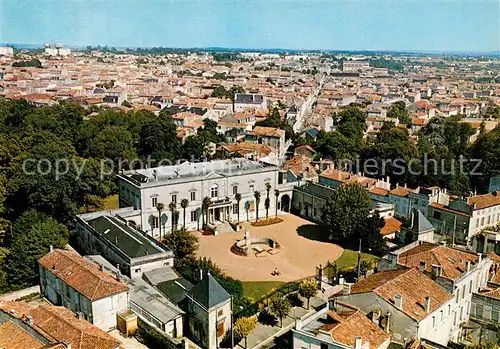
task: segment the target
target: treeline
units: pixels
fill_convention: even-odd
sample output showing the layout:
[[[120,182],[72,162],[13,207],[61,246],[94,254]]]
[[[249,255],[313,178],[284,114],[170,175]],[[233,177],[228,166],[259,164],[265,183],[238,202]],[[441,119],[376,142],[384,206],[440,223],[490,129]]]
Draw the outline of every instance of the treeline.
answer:
[[[17,61],[12,64],[13,67],[31,67],[42,68],[42,64],[40,60],[36,59],[31,59],[33,60],[25,61]]]
[[[334,116],[336,131],[320,132],[316,139],[306,138],[303,143],[312,145],[317,152],[317,159],[331,159],[335,161],[348,160],[352,161],[352,171],[363,172],[370,176],[381,178],[390,177],[392,183],[406,184],[411,187],[436,185],[446,188],[459,195],[467,195],[472,191],[487,192],[490,177],[500,174],[500,162],[494,160],[500,158],[500,127],[489,133],[484,132],[484,125],[479,129],[480,134],[475,142],[470,144],[469,137],[476,132],[469,123],[460,122],[460,117],[442,118],[432,118],[434,119],[411,139],[407,128],[386,122],[376,137],[363,138],[366,116],[361,110],[355,107],[348,107]],[[408,112],[400,106],[394,106],[389,114],[403,122],[408,118]]]
[[[80,213],[101,210],[103,206],[103,199],[117,191],[114,174],[121,168],[139,167],[138,159],[146,162],[151,159],[150,166],[154,166],[156,161],[167,159],[174,162],[183,157],[189,159],[193,156],[200,158],[205,156],[209,142],[220,142],[224,139],[216,133],[216,125],[213,121],[205,120],[205,128],[196,135],[189,137],[183,146],[177,136],[176,126],[168,114],[158,116],[146,111],[123,111],[116,109],[100,109],[96,114],[73,103],[63,103],[48,107],[34,107],[24,100],[0,100],[0,292],[28,286],[36,282],[36,260],[48,252],[49,246],[62,247],[68,242],[68,229],[72,230],[75,215]]]

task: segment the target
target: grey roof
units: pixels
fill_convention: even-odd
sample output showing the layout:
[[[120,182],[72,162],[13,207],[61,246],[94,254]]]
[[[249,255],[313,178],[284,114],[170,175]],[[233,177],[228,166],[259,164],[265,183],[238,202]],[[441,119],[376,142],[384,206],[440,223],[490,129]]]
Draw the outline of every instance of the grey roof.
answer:
[[[203,279],[191,289],[190,293],[195,300],[203,305],[207,309],[214,307],[222,303],[229,301],[231,297],[227,291],[216,281],[210,273],[206,273],[203,277]]]
[[[103,238],[109,241],[130,258],[142,257],[148,255],[172,252],[165,246],[161,246],[154,242],[149,238],[138,231],[125,224],[115,217],[108,215],[103,215],[92,219],[87,220],[87,223]]]
[[[185,313],[177,305],[173,303],[157,290],[141,280],[136,280],[132,282],[136,284],[136,286],[130,290],[130,301],[142,309],[145,310],[156,318],[165,323],[166,323]]]
[[[143,273],[143,278],[147,279],[147,281],[151,284],[156,286],[157,285],[163,282],[167,281],[176,280],[180,278],[180,277],[172,267],[164,266],[166,267],[162,267],[149,271]]]
[[[128,285],[130,289],[130,301],[140,308],[141,308],[141,313],[145,311],[164,323],[168,323],[168,322],[185,313],[173,301],[166,297],[155,288],[143,280],[141,279],[135,279],[133,280],[122,274],[122,281]],[[116,276],[117,268],[108,262],[101,255],[86,255],[86,259],[102,266],[106,272]],[[133,312],[136,309],[132,308]],[[140,316],[142,314],[136,314]]]
[[[235,103],[254,104],[261,104],[263,101],[263,95],[259,94],[236,94],[235,97]]]
[[[176,280],[171,280],[163,282],[157,285],[158,290],[174,303],[178,305],[186,298],[186,292],[188,292],[193,288],[193,284],[192,284],[186,279],[181,278]]]
[[[417,209],[413,209],[412,212],[413,218],[413,222],[412,224],[410,220],[410,230],[414,232],[419,233],[426,232],[430,230],[434,230],[433,226],[421,211]]]
[[[213,173],[225,176],[237,175],[242,173],[257,172],[265,168],[262,164],[242,158],[237,158],[226,160],[217,160],[206,162],[193,163],[187,161],[177,165],[159,167],[125,172],[123,175],[118,176],[130,179],[138,185],[154,185],[163,182],[188,181],[197,178],[203,178]]]

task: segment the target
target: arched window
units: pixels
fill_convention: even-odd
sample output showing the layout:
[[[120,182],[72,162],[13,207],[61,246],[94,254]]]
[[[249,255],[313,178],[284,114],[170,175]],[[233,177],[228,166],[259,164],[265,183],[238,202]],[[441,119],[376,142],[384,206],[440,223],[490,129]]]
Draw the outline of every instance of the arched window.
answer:
[[[217,184],[213,184],[211,187],[211,197],[214,198],[218,197],[218,188]]]

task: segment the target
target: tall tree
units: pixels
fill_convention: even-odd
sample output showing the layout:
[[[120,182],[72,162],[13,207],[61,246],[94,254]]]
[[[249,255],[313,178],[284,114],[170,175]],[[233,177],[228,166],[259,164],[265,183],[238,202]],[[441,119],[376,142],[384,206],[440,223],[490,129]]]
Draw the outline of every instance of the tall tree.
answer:
[[[171,213],[172,227],[172,232],[176,231],[175,230],[176,211],[176,203],[172,202],[170,202],[169,205],[169,210]]]
[[[312,280],[308,279],[310,280],[305,280],[300,283],[299,286],[299,294],[305,298],[307,299],[307,304],[308,310],[310,307],[310,298],[315,296],[318,290],[318,286],[315,280]]]
[[[38,275],[37,260],[49,252],[50,245],[56,248],[64,248],[68,242],[69,233],[66,227],[52,218],[48,217],[33,210],[24,213],[20,218],[15,221],[12,229],[12,233],[10,251],[5,268],[10,282],[13,288],[20,288],[36,284],[38,280]]]
[[[247,336],[256,328],[257,322],[257,318],[256,316],[252,316],[250,317],[244,317],[238,318],[235,322],[234,327],[234,331],[236,335],[240,338],[244,338],[245,340],[245,348],[247,348]]]
[[[158,202],[156,206],[156,207],[158,211],[158,218],[159,236],[161,241],[162,236],[161,231],[162,219],[161,214],[164,209],[165,208],[163,203],[159,202]],[[165,236],[165,231],[164,234]]]
[[[236,193],[238,194],[235,194],[235,199],[237,202],[237,214],[238,224],[240,221],[240,202],[242,198],[242,197],[240,193]]]
[[[290,312],[291,308],[291,305],[288,299],[278,296],[272,297],[269,303],[269,312],[273,315],[280,319],[280,327],[283,327],[283,318],[287,316]]]
[[[185,198],[181,200],[180,205],[183,210],[183,228],[185,231],[186,227],[186,208],[188,207],[189,203],[189,201]]]
[[[258,191],[254,191],[255,204],[256,214],[256,221],[260,220],[259,219],[259,206],[261,195],[262,194]]]
[[[370,212],[370,198],[366,190],[359,183],[348,183],[340,186],[336,189],[332,197],[327,200],[322,215],[322,223],[326,232],[335,239],[344,239],[353,235],[368,217]]]
[[[198,250],[198,243],[199,241],[197,236],[188,232],[184,229],[180,229],[175,231],[170,234],[166,235],[164,242],[172,251],[176,259],[177,260],[185,258],[193,258]]]

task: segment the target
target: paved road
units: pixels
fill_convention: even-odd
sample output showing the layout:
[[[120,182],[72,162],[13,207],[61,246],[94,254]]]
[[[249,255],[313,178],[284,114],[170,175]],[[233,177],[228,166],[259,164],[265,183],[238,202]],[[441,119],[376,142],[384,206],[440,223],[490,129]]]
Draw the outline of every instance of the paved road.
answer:
[[[2,295],[0,295],[0,300],[9,301],[13,301],[22,297],[25,296],[35,293],[40,293],[40,289],[39,285],[21,290],[6,294]]]

